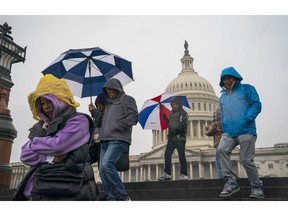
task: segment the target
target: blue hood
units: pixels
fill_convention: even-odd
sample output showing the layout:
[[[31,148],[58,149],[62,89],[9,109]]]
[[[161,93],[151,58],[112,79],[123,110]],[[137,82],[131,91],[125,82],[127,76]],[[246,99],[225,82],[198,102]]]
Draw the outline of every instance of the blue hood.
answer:
[[[219,84],[221,88],[224,86],[223,77],[227,75],[229,75],[235,77],[239,82],[240,83],[243,79],[241,75],[233,68],[235,67],[228,67],[224,69],[223,68],[220,78],[220,82]]]

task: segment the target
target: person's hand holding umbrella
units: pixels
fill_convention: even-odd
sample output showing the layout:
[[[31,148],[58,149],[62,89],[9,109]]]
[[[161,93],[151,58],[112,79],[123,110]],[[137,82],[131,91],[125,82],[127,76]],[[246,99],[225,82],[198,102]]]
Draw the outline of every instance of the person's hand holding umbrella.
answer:
[[[164,107],[160,101],[159,103],[160,115],[161,115],[167,126],[168,126],[169,122],[169,119],[165,113]],[[161,114],[162,112],[162,116]]]
[[[91,103],[88,105],[88,109],[90,113],[97,108]]]

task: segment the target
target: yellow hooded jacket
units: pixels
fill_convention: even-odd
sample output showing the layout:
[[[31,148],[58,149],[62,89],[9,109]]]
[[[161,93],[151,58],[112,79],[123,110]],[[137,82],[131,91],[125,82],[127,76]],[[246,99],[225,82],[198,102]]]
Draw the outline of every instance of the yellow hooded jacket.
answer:
[[[33,117],[35,120],[39,120],[38,116],[37,115],[36,102],[38,98],[44,95],[48,94],[52,94],[60,100],[64,102],[70,106],[77,108],[80,104],[74,100],[73,94],[72,94],[68,85],[65,80],[56,78],[56,77],[51,74],[46,74],[45,76],[41,78],[37,86],[35,91],[34,91],[28,95],[28,101]]]

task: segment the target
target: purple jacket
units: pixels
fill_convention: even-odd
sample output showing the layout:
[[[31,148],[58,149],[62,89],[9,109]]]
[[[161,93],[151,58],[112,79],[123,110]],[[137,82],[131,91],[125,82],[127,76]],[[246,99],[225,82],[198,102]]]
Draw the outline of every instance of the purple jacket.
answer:
[[[31,166],[46,162],[48,157],[59,156],[67,153],[80,147],[88,142],[90,136],[89,127],[89,122],[87,118],[83,115],[77,115],[67,121],[64,128],[56,133],[55,136],[35,137],[23,145],[21,154],[20,159],[25,165]],[[52,101],[54,107],[54,111],[53,118],[57,117],[62,110],[68,106],[63,102],[59,100],[53,95],[46,95],[42,96]],[[25,188],[24,192],[24,196],[30,200],[31,194],[33,178],[33,175],[28,181]],[[38,116],[49,125],[49,121],[41,111],[40,103],[37,104]]]

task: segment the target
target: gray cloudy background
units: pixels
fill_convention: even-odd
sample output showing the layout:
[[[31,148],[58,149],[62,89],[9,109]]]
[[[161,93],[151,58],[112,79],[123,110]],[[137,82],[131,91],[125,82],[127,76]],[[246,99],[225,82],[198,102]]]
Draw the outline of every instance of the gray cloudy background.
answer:
[[[18,132],[18,136],[14,141],[11,158],[11,162],[19,162],[21,147],[27,140],[28,130],[35,122],[32,117],[27,100],[28,93],[34,91],[39,80],[42,76],[41,72],[64,51],[71,49],[94,47],[98,46],[131,61],[135,80],[124,87],[125,93],[135,97],[139,111],[145,101],[164,92],[169,83],[181,72],[181,65],[180,60],[184,54],[184,40],[188,41],[190,54],[194,59],[194,69],[211,83],[218,97],[220,96],[219,78],[222,68],[230,66],[234,66],[243,77],[243,83],[248,83],[255,86],[262,102],[263,109],[257,119],[258,135],[256,147],[271,147],[278,142],[288,142],[287,126],[288,122],[288,84],[288,62],[288,16],[228,16],[164,15],[158,16],[144,15],[68,16],[22,16],[6,15],[0,17],[0,24],[8,23],[12,28],[12,35],[14,42],[23,47],[27,46],[26,63],[13,64],[11,76],[14,83],[10,95],[9,107],[14,125]],[[133,130],[133,138],[131,149],[132,155],[150,151],[152,146],[152,134],[150,130],[143,130],[138,123]],[[89,99],[74,98],[81,103],[79,110],[87,113]]]

